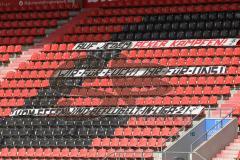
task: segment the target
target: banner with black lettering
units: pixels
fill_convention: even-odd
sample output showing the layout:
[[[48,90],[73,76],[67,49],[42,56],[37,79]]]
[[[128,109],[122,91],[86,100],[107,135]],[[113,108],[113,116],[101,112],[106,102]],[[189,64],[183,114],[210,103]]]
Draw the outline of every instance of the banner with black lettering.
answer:
[[[188,106],[168,107],[154,106],[150,106],[138,107],[134,106],[132,107],[78,107],[56,108],[52,108],[30,109],[19,109],[13,110],[10,116],[104,116],[125,115],[134,115],[138,116],[145,115],[196,115],[201,113],[203,109],[203,107],[199,106]]]
[[[148,49],[167,48],[174,48],[195,47],[202,47],[207,46],[205,47],[213,46],[211,47],[226,46],[236,46],[240,39],[238,38],[227,38],[225,39],[194,39],[174,40],[163,40],[143,41],[133,41],[113,42],[89,42],[77,43],[72,50],[117,50],[138,49]]]
[[[209,74],[213,74],[213,75],[226,73],[226,66],[202,66],[204,67],[198,66],[200,67],[179,67],[167,68],[169,67],[163,68],[126,68],[106,69],[81,69],[65,70],[61,70],[57,71],[54,75],[54,77],[112,77],[117,76],[115,77],[122,76],[126,77],[129,76],[151,76],[172,75],[188,75]]]

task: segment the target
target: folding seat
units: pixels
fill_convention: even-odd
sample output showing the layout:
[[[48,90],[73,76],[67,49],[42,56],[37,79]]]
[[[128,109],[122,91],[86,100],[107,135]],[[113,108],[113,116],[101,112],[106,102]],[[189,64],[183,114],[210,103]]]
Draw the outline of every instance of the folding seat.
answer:
[[[26,155],[26,148],[19,148],[17,152],[17,156],[20,157],[25,157]]]
[[[9,116],[11,113],[12,112],[10,108],[5,108],[4,113],[3,111],[3,116]]]
[[[1,59],[1,60],[4,64],[4,62],[9,62],[10,58],[9,60],[10,56],[9,54],[4,54]]]
[[[138,117],[136,120],[136,125],[139,126],[145,126],[145,117]]]
[[[222,84],[220,85],[225,84],[224,80],[224,76],[218,76],[217,78],[216,76],[215,83],[218,84]]]
[[[155,128],[152,129],[151,137],[152,136],[156,136],[157,137],[161,136],[161,132],[160,128],[155,127]]]
[[[221,88],[218,86],[214,86],[212,90],[212,93],[213,95],[221,93]]]
[[[8,106],[8,99],[4,98],[5,99],[1,99],[1,106],[5,107]]]
[[[16,157],[17,155],[17,148],[11,148],[9,151],[8,156],[11,157]]]
[[[200,104],[205,105],[209,104],[208,100],[209,102],[209,98],[207,96],[203,96],[201,97],[200,98]]]
[[[203,88],[203,94],[210,95],[212,90],[212,88],[208,86],[207,86]]]
[[[0,154],[1,157],[8,157],[9,152],[9,148],[2,148]]]
[[[152,138],[148,139],[148,141],[147,146],[151,148],[156,147],[157,143],[157,139],[155,138]]]
[[[6,52],[11,53],[12,53],[16,50],[14,50],[15,46],[14,45],[10,45],[9,47],[8,45]]]
[[[171,136],[177,136],[179,131],[179,128],[175,127],[173,127],[170,132]]]
[[[92,144],[94,145],[92,146],[103,146],[103,147],[111,145],[110,144],[110,138],[104,138],[101,140],[100,138],[96,138],[94,139]],[[100,139],[100,143],[99,141]]]
[[[123,138],[119,140],[119,146],[122,147],[128,147],[129,143],[129,139],[127,138]]]
[[[109,146],[114,147],[118,147],[119,146],[119,142],[121,140],[118,138],[112,138]],[[103,146],[103,141],[102,144]]]
[[[239,57],[232,57],[230,62],[232,66],[233,65],[238,65],[239,63]]]
[[[220,94],[221,93],[225,95],[226,94],[230,94],[230,87],[228,86],[223,86],[221,91]],[[218,92],[218,93],[219,93],[219,92]]]
[[[232,85],[233,84],[233,80],[234,80],[233,76],[226,76],[225,79],[225,84],[229,84]]]
[[[5,97],[12,97],[13,91],[10,89],[6,90],[5,91]]]
[[[237,48],[234,48],[233,54],[237,56],[238,55],[240,54],[240,47],[235,47]]]
[[[64,158],[67,157],[69,157],[70,153],[70,152],[69,148],[63,148],[61,151],[60,156]]]
[[[172,126],[173,124],[173,118],[171,117],[165,117],[164,122],[164,126]]]
[[[128,128],[130,127],[126,128],[125,128],[123,132],[123,135],[126,136],[132,136],[132,128]]]
[[[190,101],[190,97],[184,96],[183,98],[182,96],[181,104],[184,105],[189,105]]]
[[[129,126],[135,126],[136,124],[136,117],[130,117],[127,124]],[[119,129],[120,129],[120,128],[119,127]],[[121,129],[122,129],[122,128],[121,127]]]
[[[213,60],[211,59],[213,58],[205,57],[203,63],[203,64],[208,65],[212,65]],[[218,63],[218,62],[219,61],[215,62]]]
[[[150,136],[151,134],[151,130],[152,132],[151,128],[144,128],[142,131],[142,136]]]
[[[231,62],[231,58],[229,57],[223,57],[221,63],[223,65],[229,65]]]
[[[7,49],[7,47],[5,46],[0,46],[0,53],[5,53]]]
[[[194,88],[194,95],[202,95],[203,90],[201,89],[203,88],[198,86]]]
[[[167,96],[163,98],[162,104],[168,106],[166,105],[171,105],[172,103],[172,98],[168,96]]]
[[[76,148],[72,148],[69,153],[69,157],[76,158],[77,157],[81,157],[79,150]]]
[[[162,129],[161,132],[161,136],[170,136],[171,133],[170,128],[166,127]]]
[[[216,96],[212,96],[210,97],[209,98],[209,104],[212,105],[216,105],[218,100]]]
[[[24,154],[23,152],[23,158],[24,156],[29,157],[34,157],[35,155],[35,149],[33,148],[27,148],[25,152]]]
[[[140,138],[138,142],[137,148],[138,147],[144,148],[147,147],[147,140],[148,142],[147,138]]]
[[[45,44],[43,48],[43,51],[50,51],[51,49],[51,44]]]
[[[52,151],[52,157],[56,157],[54,158],[60,157],[61,150],[58,148],[54,148]]]
[[[97,149],[93,148],[89,150],[88,151],[88,152],[86,156],[89,158],[96,158],[97,156]]]
[[[174,105],[179,105],[181,101],[181,98],[177,96],[176,96],[172,98],[172,100],[171,104]]]
[[[171,67],[171,66],[175,66],[177,63],[177,59],[173,58],[170,58],[168,61],[167,65]]]

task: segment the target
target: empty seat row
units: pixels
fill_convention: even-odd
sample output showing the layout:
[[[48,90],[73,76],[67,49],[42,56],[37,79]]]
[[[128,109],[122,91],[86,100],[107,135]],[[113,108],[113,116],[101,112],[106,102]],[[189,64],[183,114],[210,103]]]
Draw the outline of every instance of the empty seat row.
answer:
[[[30,36],[22,36],[20,37],[10,37],[0,38],[0,45],[15,45],[20,44],[22,45],[25,44],[23,45],[28,44],[33,44],[34,37]]]
[[[18,13],[7,13],[1,14],[0,18],[2,21],[17,20],[25,20],[42,19],[60,19],[67,18],[69,15],[67,11],[57,11],[59,12],[54,11],[50,11],[48,12],[34,12]]]
[[[240,54],[240,47],[229,48],[213,48],[209,47],[211,48],[197,48],[185,49],[187,48],[181,49],[163,49],[165,50],[160,49],[156,49],[154,50],[150,49],[144,50],[142,49],[138,50],[134,49],[130,50],[125,50],[121,51],[120,58],[160,58],[164,57],[168,58],[173,57],[179,58],[180,57],[207,57],[213,57],[218,56],[216,57],[229,56],[239,56]]]
[[[224,22],[224,23],[228,23],[228,20],[232,20],[239,19],[240,17],[239,13],[236,11],[229,11],[227,12],[217,12],[199,13],[186,13],[174,14],[170,14],[152,15],[144,16],[143,21],[144,22],[151,23],[162,22],[166,23],[167,22],[174,22],[172,23],[178,22],[182,23],[187,22],[196,22],[198,23],[200,21],[211,21],[211,23],[215,22],[216,20]],[[221,21],[224,20],[226,21]]]
[[[175,86],[182,86],[203,85],[224,85],[229,84],[233,85],[236,84],[236,85],[240,83],[240,77],[238,76],[214,76],[200,77],[193,76],[189,77],[173,77],[169,78],[167,77],[161,78],[155,77],[157,78],[151,78],[147,77],[141,78],[125,78],[127,79],[119,78],[110,78],[112,79],[106,78],[101,78],[88,79],[84,80],[82,86],[87,87],[118,87],[135,86],[133,87],[140,86],[164,86],[168,85]]]
[[[83,34],[75,35],[77,34],[73,35],[66,35],[59,37],[58,36],[55,40],[55,42],[60,43],[71,43],[76,42],[74,43],[81,42],[94,42],[92,41],[96,42],[109,41],[111,40],[111,35],[108,33],[103,34],[99,33],[101,34]]]
[[[130,128],[116,128],[114,134],[114,136],[118,137],[120,136],[129,137],[161,137],[176,136],[178,134],[179,130],[180,129],[176,127],[170,128],[166,127],[162,128],[163,129],[157,127],[153,128],[147,127],[142,128],[138,127],[136,128],[132,128],[128,127]]]
[[[2,148],[0,153],[0,157],[6,157],[4,158],[11,157],[17,157],[22,158],[26,157],[33,158],[43,158],[43,157],[56,159],[57,158],[106,158],[104,157],[109,156],[112,158],[131,158],[129,159],[138,158],[142,158],[143,156],[146,158],[151,158],[152,156],[153,150],[149,149],[144,150],[142,149],[134,149],[136,150],[130,149],[125,149],[127,150],[119,149],[118,150],[112,149],[103,149],[105,148],[97,149],[93,148],[89,149],[84,148],[80,149],[76,148],[61,148],[63,149],[57,148],[6,148]]]
[[[97,139],[93,139],[92,146],[97,147],[117,147],[126,148],[130,147],[139,148],[150,148],[155,147],[159,148],[164,147],[166,139],[162,138],[157,138],[159,139],[153,138],[118,138],[103,138],[105,139],[95,138]]]
[[[4,21],[0,22],[0,28],[8,29],[9,28],[30,28],[37,27],[35,28],[42,27],[55,27],[57,24],[57,20],[55,19],[51,19],[53,20],[27,20],[23,21],[25,20],[20,21],[22,20],[16,21]]]
[[[46,128],[48,129],[43,128],[31,129],[26,128],[10,129],[8,128],[4,129],[0,129],[0,133],[1,137],[9,138],[10,137],[18,138],[23,137],[27,137],[50,138],[71,138],[90,137],[103,137],[110,136],[114,133],[114,129],[109,127],[107,128],[84,128],[76,129],[78,128],[73,128],[67,127],[69,128]]]
[[[86,52],[56,52],[58,53],[51,52],[45,53],[47,52],[43,52],[41,53],[33,53],[33,55],[31,57],[31,61],[55,61],[66,60],[64,61],[71,60],[77,60],[88,57]]]
[[[167,40],[172,39],[170,40],[183,39],[205,39],[216,38],[220,38],[237,37],[240,33],[240,31],[236,29],[228,29],[230,30],[224,29],[226,30],[200,30],[194,31],[196,30],[180,31],[167,31],[139,32],[131,33],[133,32],[125,33],[114,33],[110,36],[112,37],[111,40],[114,41],[132,40],[138,41],[145,40]],[[93,41],[92,39],[88,39],[88,41]]]
[[[165,86],[167,87],[141,87],[121,88],[114,87],[112,88],[76,88],[72,90],[70,96],[93,97],[118,96],[116,97],[129,96],[148,96],[167,95],[177,96],[190,95],[223,95],[230,94],[230,87],[228,86],[221,87],[217,86],[213,87],[209,86],[203,87],[178,87],[174,88],[170,86]],[[1,96],[1,89],[0,91],[0,98]],[[11,93],[13,92],[9,91],[7,91]]]
[[[9,99],[3,98],[2,100],[1,98],[0,105],[2,107],[18,107],[23,106],[25,102],[24,103],[24,99],[20,98],[21,99],[15,99],[13,98]]]
[[[236,85],[240,83],[240,77],[238,76],[205,76],[195,77],[197,76],[186,77],[182,76],[184,77],[167,77],[161,78],[157,77],[153,78],[146,77],[142,78],[137,77],[135,78],[97,78],[91,79],[89,78],[84,80],[82,86],[87,87],[118,87],[135,86],[133,87],[140,86],[164,86],[168,85],[173,86],[182,86],[203,85],[224,85],[228,84],[232,85]],[[73,83],[75,83],[74,80]]]
[[[142,6],[146,6],[159,5],[161,6],[168,5],[166,6],[171,5],[187,4],[202,4],[215,3],[232,2],[239,2],[236,0],[217,0],[219,1],[211,0],[177,0],[179,1],[174,0],[170,0],[166,2],[167,1],[161,0],[152,0],[145,2],[147,1],[141,0],[136,1],[132,0],[132,1],[127,0],[123,0],[121,1],[107,1],[103,3],[102,2],[102,7],[108,7],[112,8],[119,7],[125,7]]]
[[[20,53],[22,50],[22,46],[20,45],[11,45],[9,46],[0,46],[0,53]]]
[[[63,59],[60,61],[48,61],[40,62],[42,61],[34,62],[24,62],[19,65],[19,69],[22,70],[47,70],[64,69],[69,69],[74,68],[75,64],[74,65],[74,61],[64,61]]]
[[[0,54],[0,62],[2,63],[6,63],[10,61],[10,55],[8,54],[2,54],[4,55]]]
[[[17,29],[1,30],[0,36],[3,37],[10,37],[14,36],[12,37],[21,36],[40,36],[45,34],[45,29],[43,28],[33,28],[31,29]]]
[[[203,58],[197,57],[199,58],[163,58],[159,59],[155,58],[151,58],[139,59],[140,58],[132,59],[120,59],[110,60],[108,64],[108,67],[111,68],[117,68],[124,67],[128,68],[141,67],[150,67],[173,66],[175,67],[180,66],[203,66],[222,65],[229,66],[238,65],[240,64],[239,59],[239,57],[222,57],[224,58],[218,57],[213,58],[209,57]]]
[[[239,28],[240,24],[240,17],[239,20],[227,21],[214,21],[206,22],[202,21],[194,22],[185,22],[161,23],[149,23],[145,24],[145,23],[138,24],[124,25],[122,31],[124,32],[128,32],[132,33],[137,32],[152,32],[157,31],[155,32],[162,31],[181,31],[190,30],[194,31],[203,30],[219,30],[220,33],[220,30],[229,29],[235,29]]]
[[[148,126],[152,127],[161,126],[187,126],[191,125],[192,118],[190,117],[130,117],[127,123],[128,126],[135,127],[144,126],[144,127]]]
[[[36,96],[37,94],[37,90],[35,89],[13,89],[15,90],[8,89],[6,90],[0,89],[0,97],[29,97]]]
[[[68,138],[4,138],[3,137],[1,146],[4,147],[14,148],[15,147],[19,148],[24,147],[46,147],[72,147],[70,148],[79,147],[87,147],[91,145],[91,139],[86,139],[74,138],[76,139]]]
[[[75,44],[72,43],[68,44],[63,43],[61,44],[46,44],[43,46],[43,50],[42,51],[47,52],[51,52],[58,51],[56,52],[67,51],[72,51],[73,48]]]
[[[64,3],[53,3],[47,4],[49,3],[43,4],[32,5],[14,6],[15,7],[7,6],[1,7],[1,12],[20,12],[35,11],[43,11],[60,10],[72,10],[81,8],[79,3],[68,3],[62,2]]]
[[[60,106],[111,106],[116,106],[114,105],[120,106],[137,105],[141,106],[150,105],[163,105],[168,106],[175,105],[173,106],[186,105],[216,105],[217,103],[217,97],[215,96],[209,96],[211,97],[206,96],[202,96],[200,97],[196,96],[188,97],[189,96],[180,97],[176,96],[172,97],[168,96],[164,97],[156,96],[158,97],[140,97],[136,98],[130,97],[132,98],[114,98],[116,97],[110,98],[61,98],[59,99],[57,105]],[[35,103],[29,104],[34,106],[42,104],[44,106],[48,105],[49,102],[46,102],[50,99],[41,99],[42,102],[37,103],[39,104],[33,104]]]
[[[49,78],[53,76],[54,72],[53,70],[39,70],[41,71],[36,70],[30,71],[26,70],[26,71],[8,72],[8,74],[7,72],[6,79],[36,79]],[[7,88],[9,86],[7,81],[4,81],[4,82],[6,86],[5,88]],[[16,82],[11,82],[14,83]],[[2,86],[4,86],[3,84]]]
[[[128,8],[108,9],[103,9],[94,11],[91,15],[94,16],[111,16],[134,15],[144,15],[161,14],[180,13],[185,13],[212,12],[230,11],[234,11],[239,10],[239,4],[237,3],[225,3],[221,4],[217,4],[197,5],[187,5],[169,6],[165,6],[145,7],[139,7],[133,8],[135,7]],[[116,6],[120,7],[117,5],[116,5]]]
[[[80,19],[78,23],[80,25],[95,25],[100,24],[98,25],[109,24],[107,25],[112,24],[119,24],[134,23],[138,23],[142,22],[142,16],[117,16],[113,17],[102,17],[92,18],[92,17]]]
[[[106,116],[104,117],[99,117],[90,119],[86,119],[79,117],[73,118],[75,117],[60,117],[62,118],[56,117],[36,117],[32,118],[26,117],[14,117],[2,118],[0,122],[2,128],[27,128],[32,129],[33,127],[38,128],[66,128],[66,129],[70,127],[79,128],[94,128],[92,127],[99,128],[105,128],[107,127],[112,128],[122,126],[127,126],[127,122],[129,118],[128,116],[113,116],[115,117],[110,116]],[[9,108],[5,108],[5,111],[9,111],[11,109]]]
[[[49,80],[26,80],[28,81],[21,80],[17,81],[15,80],[9,81],[5,80],[1,82],[0,88],[20,88],[24,89],[29,88],[40,88],[49,86]]]
[[[105,25],[99,26],[101,25],[97,25],[95,26],[89,26],[77,27],[69,29],[68,34],[77,34],[92,33],[106,33],[121,32],[122,30],[122,26],[120,25]]]
[[[11,109],[9,108],[1,108],[0,106],[0,117],[5,117],[10,115],[11,113]]]

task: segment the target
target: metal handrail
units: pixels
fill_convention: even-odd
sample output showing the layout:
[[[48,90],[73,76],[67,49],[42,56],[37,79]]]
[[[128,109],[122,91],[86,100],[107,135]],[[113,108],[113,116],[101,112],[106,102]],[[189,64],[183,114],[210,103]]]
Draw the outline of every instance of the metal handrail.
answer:
[[[198,140],[206,135],[217,126],[221,123],[221,127],[222,129],[222,124],[223,120],[224,120],[228,117],[230,117],[230,114],[231,116],[234,111],[232,108],[232,111],[224,117],[211,128],[207,131],[204,133],[191,144],[191,150],[193,153],[193,144],[195,144]],[[221,109],[220,110],[221,112]]]
[[[178,132],[177,131],[176,135],[180,135],[178,134],[182,131],[188,126],[192,124],[192,122],[193,121],[198,118],[201,113],[196,115],[191,119],[191,121],[187,122],[187,124],[186,124],[180,128]],[[163,148],[162,147],[168,142],[175,137],[177,136],[171,136],[167,139],[166,140],[162,145],[161,150],[162,152],[163,150]],[[205,110],[204,108],[203,112]]]
[[[126,159],[126,160],[130,157],[124,156],[127,154],[131,154],[135,155],[137,154],[142,156],[136,158],[139,158],[144,159],[145,157],[143,157],[147,154],[151,154],[153,157],[153,152],[133,152],[135,151],[127,152],[129,151],[124,152],[120,151],[121,152],[115,151],[117,152],[113,152],[104,157],[103,160],[106,160],[108,158],[113,158]],[[167,152],[170,153],[175,153],[184,154],[188,154],[190,155],[191,153],[195,154],[201,158],[203,160],[207,160],[207,159],[198,153],[196,152]],[[158,152],[161,153],[163,152]],[[149,157],[146,157],[146,159],[147,158]],[[120,155],[122,156],[119,156]]]
[[[191,125],[193,120],[197,119],[201,113],[196,115],[190,120],[192,121],[188,121],[184,126],[180,128],[178,132],[176,134],[176,135],[179,134],[179,132],[180,132],[186,128],[187,126]],[[162,144],[160,148],[161,148],[161,153],[163,150],[163,146],[169,141],[175,137],[177,137],[175,135],[173,136],[172,136],[165,140]],[[106,157],[102,160],[104,160],[113,154],[117,153],[115,152],[113,152],[105,156]],[[145,153],[149,153],[147,152],[141,152],[144,154]],[[123,153],[127,153],[129,152],[125,152]],[[135,152],[133,153],[137,153],[139,152]],[[118,153],[120,153],[119,151]]]

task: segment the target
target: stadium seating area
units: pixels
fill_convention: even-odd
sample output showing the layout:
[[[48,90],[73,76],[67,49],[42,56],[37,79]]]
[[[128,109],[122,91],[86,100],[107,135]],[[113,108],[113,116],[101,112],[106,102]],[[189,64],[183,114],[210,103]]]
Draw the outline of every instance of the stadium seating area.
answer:
[[[9,63],[10,58],[15,57],[13,53],[17,55],[21,54],[21,45],[28,46],[34,44],[37,40],[42,38],[48,34],[50,29],[56,28],[58,25],[58,21],[68,19],[70,16],[69,11],[73,11],[80,8],[79,4],[73,5],[70,3],[63,4],[65,3],[57,4],[56,3],[52,5],[37,5],[29,6],[1,7],[1,11],[0,20],[1,18],[0,27],[0,31],[1,29],[0,36],[0,60],[1,64],[5,64]]]
[[[75,117],[10,117],[11,109],[22,108],[77,107],[104,106],[116,106],[120,107],[129,106],[203,106],[209,108],[218,108],[218,100],[223,100],[230,97],[232,88],[239,86],[240,82],[240,67],[239,63],[240,47],[179,48],[165,49],[140,49],[108,51],[76,51],[72,50],[76,42],[103,41],[148,40],[223,38],[234,38],[240,36],[240,1],[210,1],[202,0],[198,2],[192,1],[181,3],[171,3],[155,0],[139,0],[140,3],[126,0],[117,2],[106,2],[98,9],[87,10],[79,20],[77,25],[68,29],[66,33],[55,38],[54,42],[44,45],[40,53],[33,53],[30,60],[20,64],[18,69],[14,72],[8,72],[0,85],[0,159],[25,159],[102,159],[107,156],[111,159],[119,158],[134,159],[144,158],[152,159],[154,151],[160,151],[166,147],[166,142],[179,136],[179,130],[184,126],[188,128],[192,126],[192,116],[186,116],[150,116],[146,117],[122,116],[117,117],[111,116],[99,117],[90,119]],[[57,20],[69,18],[69,11],[79,9],[79,5],[66,4],[13,8],[5,8],[0,11],[0,26],[1,30],[0,35],[0,62],[9,62],[9,54],[21,54],[21,45],[33,44],[35,38],[46,35],[46,29],[58,27]],[[52,77],[58,69],[130,68],[151,67],[216,66],[220,65],[227,66],[227,74],[213,75],[208,74],[202,75],[167,76],[127,77],[63,78]],[[234,115],[239,117],[240,126],[240,114],[237,109]]]

